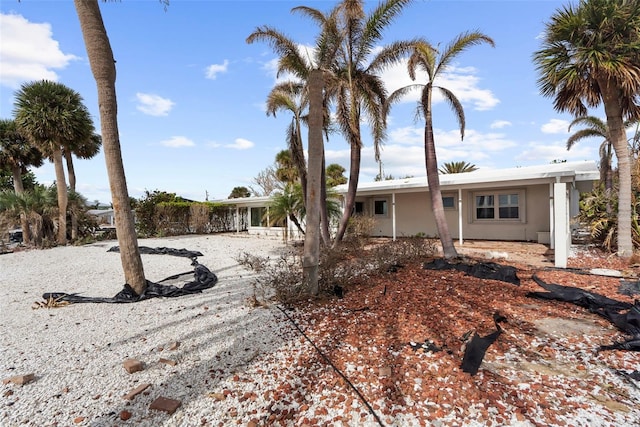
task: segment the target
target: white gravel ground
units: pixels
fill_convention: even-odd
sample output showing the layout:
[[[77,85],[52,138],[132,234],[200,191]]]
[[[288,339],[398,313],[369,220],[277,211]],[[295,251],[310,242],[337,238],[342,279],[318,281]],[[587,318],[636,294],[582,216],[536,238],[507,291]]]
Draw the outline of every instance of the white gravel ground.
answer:
[[[257,255],[275,255],[284,246],[280,240],[234,235],[205,236],[139,240],[140,246],[182,248],[203,252],[198,260],[218,275],[219,281],[215,287],[197,295],[163,299],[153,299],[131,304],[77,304],[55,309],[31,309],[33,302],[41,299],[42,293],[56,291],[93,296],[111,297],[121,290],[124,283],[119,254],[106,251],[118,242],[110,241],[79,247],[70,246],[0,255],[0,379],[34,373],[35,381],[22,386],[11,383],[0,385],[0,426],[59,426],[81,425],[100,426],[129,425],[143,426],[247,425],[253,417],[251,405],[269,406],[261,397],[242,400],[246,392],[260,393],[253,381],[245,381],[258,367],[273,366],[274,370],[283,364],[278,355],[281,349],[301,346],[297,334],[275,309],[252,308],[247,300],[252,294],[251,273],[237,264],[236,257],[244,251]],[[153,282],[190,269],[189,259],[163,255],[143,255],[146,277]],[[148,408],[158,396],[181,400],[181,407],[172,415]],[[145,370],[130,374],[121,365],[127,357],[143,361]],[[131,401],[124,400],[122,396],[144,382],[152,386]],[[122,411],[131,412],[131,418],[126,422],[119,419]],[[177,361],[175,366],[158,362],[161,357]],[[168,350],[173,341],[181,344],[175,351]]]

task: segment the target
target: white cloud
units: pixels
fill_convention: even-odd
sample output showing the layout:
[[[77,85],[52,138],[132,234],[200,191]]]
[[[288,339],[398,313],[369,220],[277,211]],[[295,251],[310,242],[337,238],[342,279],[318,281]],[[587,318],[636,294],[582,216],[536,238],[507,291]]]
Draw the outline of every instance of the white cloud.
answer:
[[[566,141],[558,141],[549,143],[532,142],[528,144],[528,148],[521,152],[514,160],[538,163],[549,163],[555,160],[590,160],[597,157],[597,145],[583,144],[576,145],[570,150],[566,150]]]
[[[54,81],[59,80],[55,69],[64,69],[71,61],[80,59],[74,55],[63,53],[60,48],[58,41],[54,41],[50,23],[36,23],[30,22],[20,15],[0,13],[0,64],[0,84],[14,88],[27,81],[47,79]]]
[[[543,124],[541,127],[541,132],[548,134],[559,134],[568,133],[569,122],[565,120],[559,119],[552,119],[547,123]]]
[[[141,93],[140,92],[135,94],[139,104],[138,104],[136,108],[143,113],[153,116],[167,116],[169,112],[175,104],[170,99],[161,97],[161,96],[153,94]]]
[[[251,141],[241,138],[237,138],[232,144],[228,144],[224,145],[226,148],[230,148],[240,150],[244,150],[249,149],[255,146],[255,144]]]
[[[160,144],[166,147],[174,148],[189,147],[195,146],[194,142],[188,138],[183,136],[174,136],[169,139],[161,141]]]
[[[435,82],[435,84],[443,87],[453,92],[460,101],[464,104],[472,104],[475,110],[489,110],[495,107],[500,102],[490,90],[479,88],[480,78],[476,76],[477,70],[472,67],[455,67],[451,66],[446,73],[441,74]],[[415,81],[411,80],[407,72],[407,64],[405,59],[401,63],[387,69],[381,76],[390,94],[399,88],[415,84],[423,84],[428,81],[428,76],[422,72],[417,72]],[[418,102],[420,94],[418,89],[404,97],[400,102]],[[433,100],[434,104],[444,101],[439,91],[435,89]]]
[[[497,120],[493,122],[492,122],[490,126],[491,129],[500,129],[509,126],[513,125],[512,124],[511,122],[504,120]]]
[[[209,65],[206,69],[206,78],[214,80],[216,79],[218,74],[227,72],[228,68],[229,62],[226,58],[222,64],[215,64]]]

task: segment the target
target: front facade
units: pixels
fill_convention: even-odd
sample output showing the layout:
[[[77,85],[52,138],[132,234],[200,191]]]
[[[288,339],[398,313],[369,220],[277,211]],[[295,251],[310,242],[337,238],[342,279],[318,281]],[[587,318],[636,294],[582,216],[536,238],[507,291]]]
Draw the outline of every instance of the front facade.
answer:
[[[555,252],[555,265],[565,268],[571,241],[571,219],[577,215],[580,192],[589,192],[599,177],[599,172],[594,162],[572,162],[499,170],[480,170],[468,173],[440,175],[441,190],[445,212],[451,234],[462,245],[465,239],[522,241],[535,241],[549,245]],[[373,235],[393,238],[418,235],[436,237],[437,233],[426,177],[362,183],[358,187],[354,213],[376,218]],[[241,206],[266,209],[268,198],[234,199]],[[250,220],[249,232],[266,234],[271,229],[264,220],[257,226],[258,222]],[[347,185],[334,187],[338,194],[346,195]],[[265,218],[263,209],[261,218]]]

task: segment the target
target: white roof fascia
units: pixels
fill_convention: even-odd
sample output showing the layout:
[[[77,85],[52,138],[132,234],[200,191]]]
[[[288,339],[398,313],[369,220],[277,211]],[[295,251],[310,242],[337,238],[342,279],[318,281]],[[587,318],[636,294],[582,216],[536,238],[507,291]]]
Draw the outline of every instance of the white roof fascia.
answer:
[[[599,172],[594,161],[563,163],[517,168],[490,170],[480,170],[472,172],[453,174],[440,174],[440,185],[443,190],[450,190],[454,188],[472,188],[492,186],[508,187],[539,184],[553,182],[591,181],[599,179]],[[358,195],[388,192],[409,192],[426,191],[428,187],[426,177],[362,183],[358,186]],[[347,191],[347,183],[333,188],[339,193],[344,195]]]

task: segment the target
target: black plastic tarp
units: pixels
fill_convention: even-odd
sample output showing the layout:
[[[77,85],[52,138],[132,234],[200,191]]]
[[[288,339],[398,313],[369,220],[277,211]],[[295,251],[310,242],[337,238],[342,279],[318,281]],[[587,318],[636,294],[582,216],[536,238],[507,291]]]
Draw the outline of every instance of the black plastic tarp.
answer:
[[[520,280],[517,276],[515,267],[503,265],[491,262],[465,263],[467,262],[450,262],[441,258],[437,258],[431,262],[422,264],[424,269],[433,270],[449,270],[451,269],[463,272],[474,277],[502,281],[516,285],[520,285]]]
[[[175,297],[199,293],[214,286],[218,280],[217,276],[205,266],[197,262],[197,256],[203,256],[200,252],[183,249],[139,247],[140,253],[147,254],[171,255],[190,258],[193,270],[170,276],[157,283],[147,280],[147,287],[144,293],[138,296],[129,284],[125,284],[122,290],[113,297],[91,297],[61,292],[50,292],[42,294],[45,300],[52,299],[59,302],[78,303],[130,303],[158,297]],[[119,252],[118,246],[109,248],[108,252]],[[171,283],[179,283],[182,285],[178,286]]]
[[[599,350],[611,350],[618,349],[623,350],[640,351],[640,301],[636,300],[634,304],[609,298],[600,294],[569,286],[547,283],[534,274],[532,279],[547,292],[529,292],[526,296],[542,299],[555,300],[567,302],[586,308],[590,311],[601,316],[609,321],[624,333],[631,337],[627,340],[608,345],[601,346]]]

